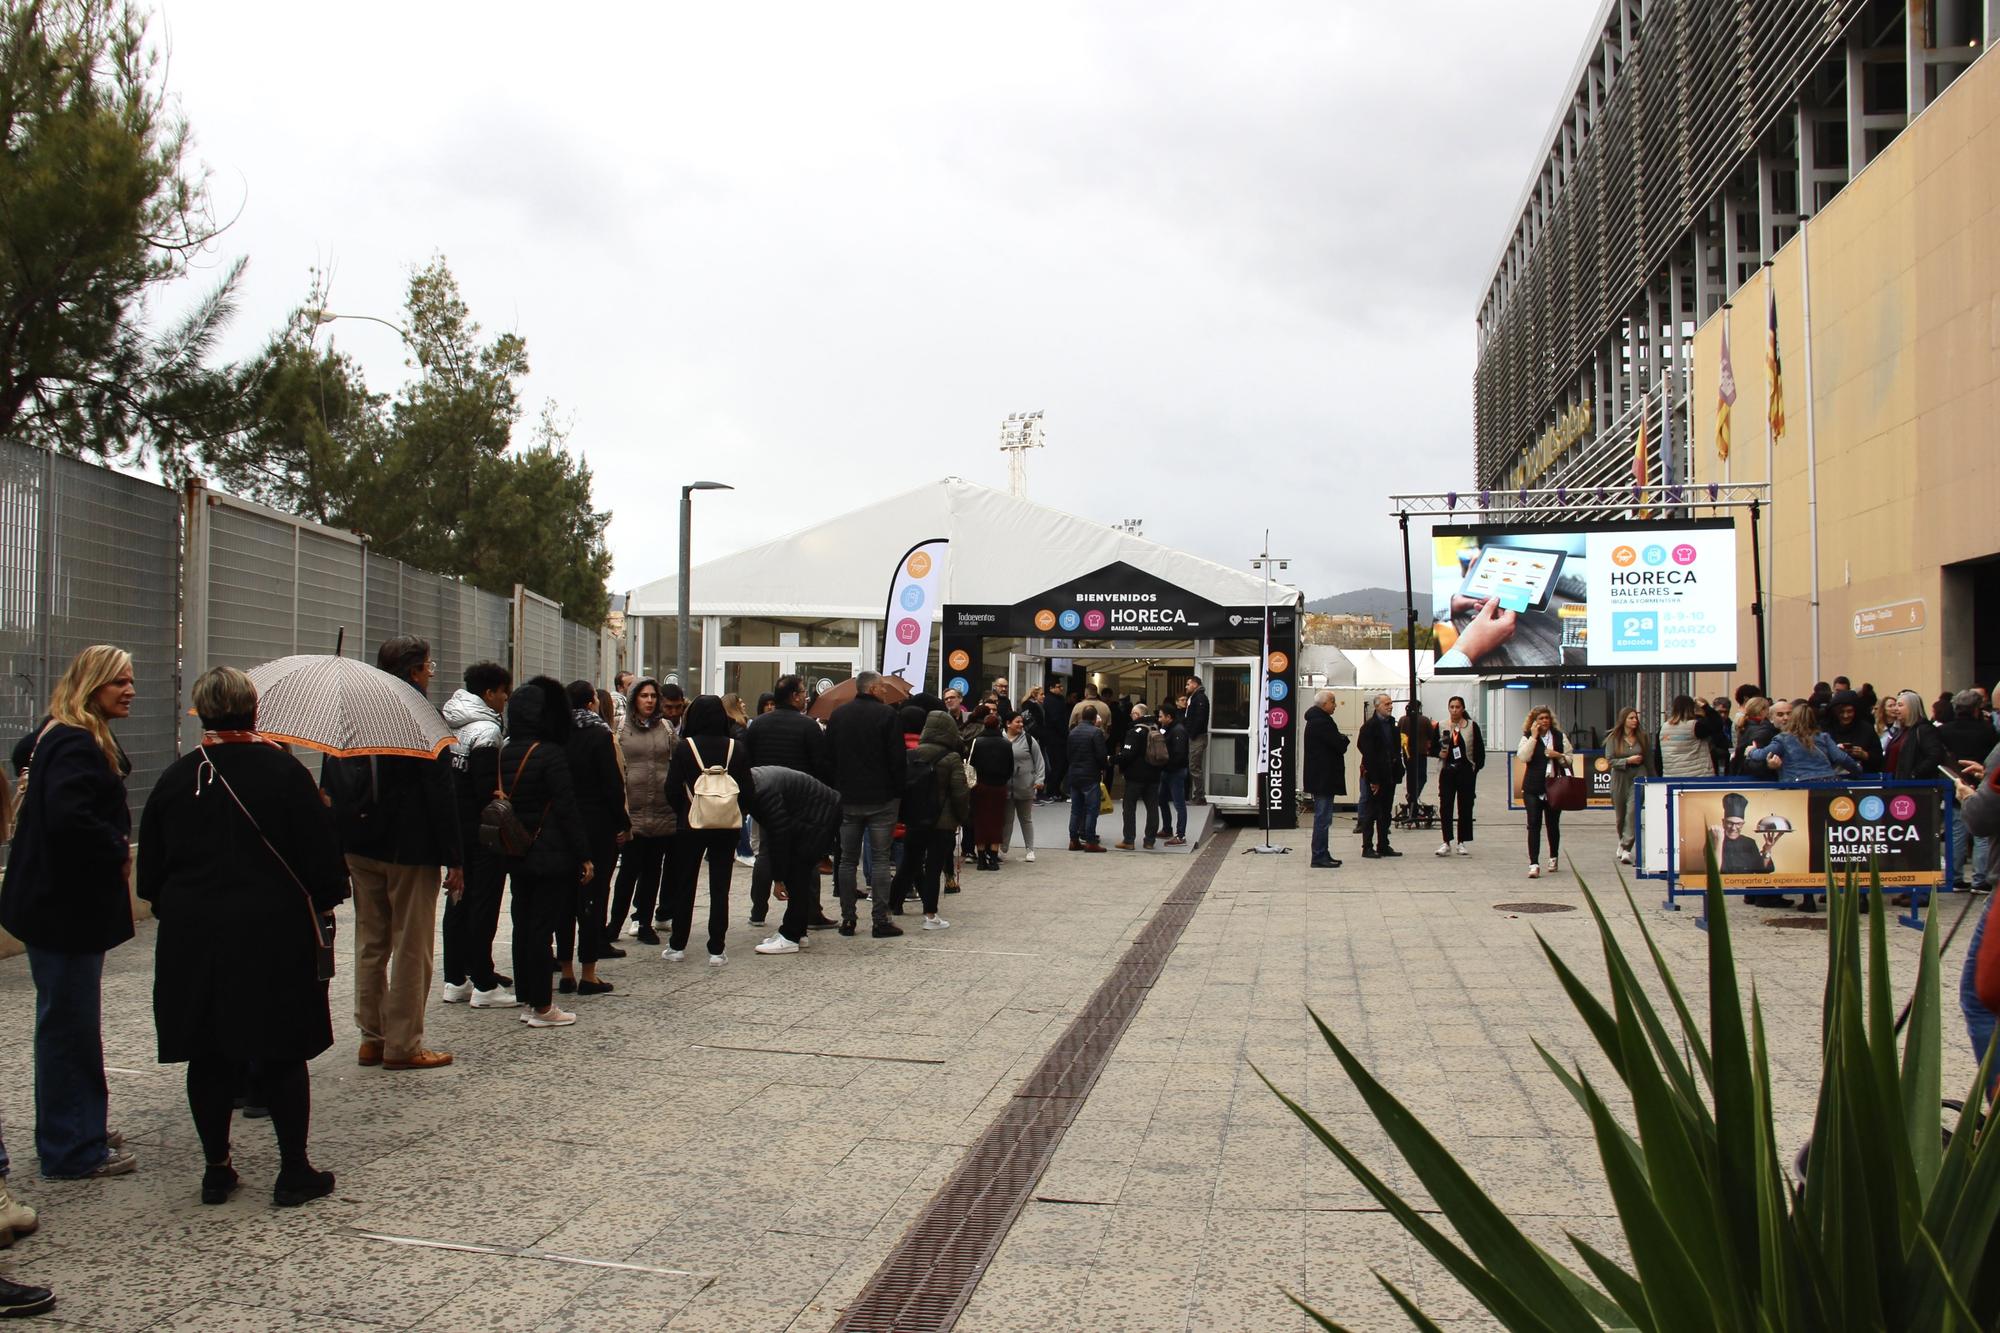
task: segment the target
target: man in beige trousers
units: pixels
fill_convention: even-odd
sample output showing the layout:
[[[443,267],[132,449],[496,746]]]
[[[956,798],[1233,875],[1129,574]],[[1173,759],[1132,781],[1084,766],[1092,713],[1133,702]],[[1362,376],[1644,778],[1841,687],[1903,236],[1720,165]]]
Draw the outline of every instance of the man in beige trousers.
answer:
[[[462,849],[448,752],[433,760],[383,755],[329,761],[322,775],[340,823],[343,849],[352,880],[355,921],[355,1021],[360,1033],[359,1064],[393,1070],[438,1068],[452,1063],[451,1055],[424,1047],[424,1013],[432,980],[439,886],[454,894],[462,892]],[[435,668],[426,640],[401,635],[380,645],[376,666],[424,692]]]

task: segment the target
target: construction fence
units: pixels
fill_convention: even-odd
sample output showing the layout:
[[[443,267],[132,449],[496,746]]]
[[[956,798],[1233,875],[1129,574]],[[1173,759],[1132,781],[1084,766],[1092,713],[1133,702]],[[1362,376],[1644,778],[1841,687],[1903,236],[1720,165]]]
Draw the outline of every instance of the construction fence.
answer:
[[[131,716],[116,729],[134,764],[129,793],[136,812],[158,774],[199,731],[187,713],[186,691],[201,671],[216,665],[248,666],[295,653],[334,653],[370,662],[380,642],[401,633],[424,637],[433,647],[436,699],[457,687],[467,664],[486,659],[508,664],[517,680],[538,674],[608,683],[622,666],[622,639],[563,619],[561,605],[522,587],[505,597],[372,553],[363,538],[193,484],[185,494],[105,468],[0,440],[0,657],[8,676],[0,694],[0,744],[9,748],[43,716],[51,688],[76,652],[92,643],[115,643],[133,653],[138,696]]]

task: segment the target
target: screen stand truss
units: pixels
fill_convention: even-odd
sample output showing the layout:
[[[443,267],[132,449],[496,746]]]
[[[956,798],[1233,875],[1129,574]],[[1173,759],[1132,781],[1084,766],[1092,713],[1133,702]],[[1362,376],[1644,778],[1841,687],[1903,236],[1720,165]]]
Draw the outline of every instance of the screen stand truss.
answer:
[[[1528,522],[1556,522],[1576,519],[1629,517],[1638,522],[1650,515],[1694,518],[1697,510],[1749,510],[1751,527],[1753,591],[1751,608],[1755,629],[1759,684],[1768,684],[1763,574],[1758,537],[1761,511],[1769,502],[1769,483],[1708,483],[1680,485],[1631,485],[1572,491],[1568,487],[1390,495],[1393,516],[1398,520],[1404,555],[1406,638],[1409,698],[1419,698],[1415,650],[1417,623],[1410,544],[1410,517],[1505,519]]]

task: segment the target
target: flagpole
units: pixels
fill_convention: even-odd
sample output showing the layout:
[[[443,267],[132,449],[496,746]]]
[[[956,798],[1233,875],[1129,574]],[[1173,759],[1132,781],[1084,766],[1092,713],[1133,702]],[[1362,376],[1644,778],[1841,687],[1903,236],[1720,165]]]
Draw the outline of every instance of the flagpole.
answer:
[[[1815,412],[1814,407],[1814,350],[1811,321],[1811,290],[1808,216],[1801,213],[1799,231],[1802,298],[1801,306],[1804,335],[1804,376],[1808,522],[1809,538],[1812,680],[1821,679],[1820,572],[1817,512]]]

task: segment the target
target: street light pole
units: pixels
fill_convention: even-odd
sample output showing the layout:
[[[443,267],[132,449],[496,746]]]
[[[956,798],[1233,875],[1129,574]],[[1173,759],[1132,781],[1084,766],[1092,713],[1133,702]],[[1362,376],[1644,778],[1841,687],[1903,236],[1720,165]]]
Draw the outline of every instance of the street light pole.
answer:
[[[688,676],[690,649],[690,605],[692,492],[698,490],[733,490],[731,485],[710,481],[697,481],[683,486],[680,492],[680,509],[679,556],[677,587],[676,660],[676,680],[684,691],[689,690]],[[702,693],[698,688],[692,694]]]

